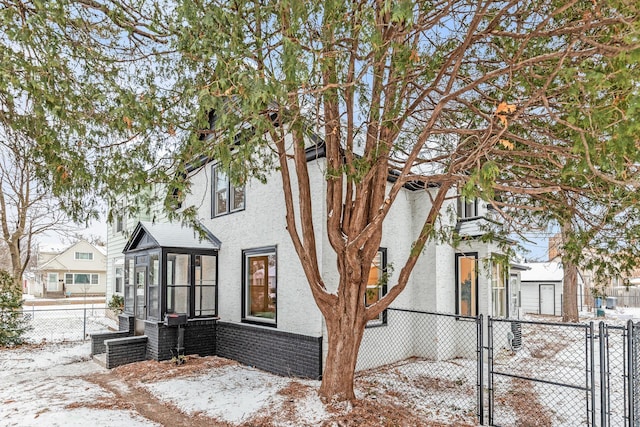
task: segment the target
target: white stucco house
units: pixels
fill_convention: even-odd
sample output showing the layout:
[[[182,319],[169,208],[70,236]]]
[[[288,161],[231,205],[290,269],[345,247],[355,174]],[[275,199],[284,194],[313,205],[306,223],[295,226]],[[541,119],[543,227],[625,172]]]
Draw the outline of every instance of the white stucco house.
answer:
[[[74,296],[104,296],[106,289],[106,248],[99,246],[95,246],[84,240],[80,240],[67,248],[50,250],[42,247],[38,253],[37,265],[34,274],[34,280],[29,282],[28,293],[37,297],[43,297],[54,298]]]
[[[191,189],[181,207],[195,207],[207,237],[201,239],[190,229],[158,219],[140,218],[110,223],[108,259],[110,282],[107,292],[125,296],[125,312],[121,317],[120,329],[149,337],[146,356],[160,360],[172,357],[170,347],[176,336],[166,320],[167,314],[184,313],[187,318],[184,346],[187,353],[216,354],[279,373],[319,377],[327,350],[325,322],[315,303],[286,228],[280,174],[274,171],[264,184],[253,179],[240,188],[230,184],[227,174],[212,160],[205,160],[188,170]],[[500,252],[498,244],[482,242],[483,226],[495,224],[484,202],[460,200],[453,191],[445,208],[450,214],[443,215],[444,226],[456,228],[464,238],[457,249],[446,243],[428,243],[412,274],[408,286],[391,306],[396,308],[474,316],[481,314],[502,317],[519,315],[519,273],[491,260]],[[408,185],[397,199],[385,223],[380,250],[371,267],[371,288],[366,300],[375,300],[388,290],[378,280],[385,271],[389,274],[389,286],[394,284],[393,266],[402,266],[431,205],[428,188]],[[307,148],[311,185],[319,197],[313,197],[314,220],[321,271],[326,285],[337,285],[336,257],[326,237],[325,175],[326,165],[324,146],[320,143]],[[404,357],[418,356],[448,358],[468,355],[476,351],[475,343],[461,342],[435,355],[415,355],[409,345],[400,357],[395,351],[386,355],[380,346],[368,344],[366,332],[361,351],[377,352],[377,363],[389,363]],[[414,325],[395,322],[384,313],[369,325],[388,340],[415,329]],[[448,334],[459,325],[454,316],[426,333]],[[215,322],[215,332],[209,332],[212,318]],[[415,332],[424,336],[425,330]]]

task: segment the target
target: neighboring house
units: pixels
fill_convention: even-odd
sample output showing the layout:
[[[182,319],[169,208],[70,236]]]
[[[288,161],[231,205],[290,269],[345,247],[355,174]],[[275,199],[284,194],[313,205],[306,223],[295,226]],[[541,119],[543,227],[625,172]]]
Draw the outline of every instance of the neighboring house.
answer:
[[[325,321],[316,305],[286,228],[280,175],[274,171],[264,184],[254,180],[239,188],[231,184],[226,173],[212,161],[191,169],[188,176],[193,186],[182,207],[195,207],[205,232],[202,240],[191,229],[161,221],[137,223],[124,247],[124,263],[113,261],[112,268],[124,265],[121,275],[126,311],[120,317],[120,329],[148,336],[146,357],[161,360],[170,358],[177,339],[176,329],[164,322],[166,314],[185,313],[189,319],[183,338],[186,353],[215,354],[278,373],[318,378],[327,350]],[[485,226],[496,226],[484,203],[460,201],[453,191],[445,209],[453,215],[443,215],[444,226],[457,229],[464,239],[458,249],[444,243],[428,243],[414,270],[407,287],[391,307],[474,316],[481,314],[501,317],[518,315],[518,268],[512,272],[493,260],[500,252],[497,245],[480,241]],[[387,284],[380,280],[385,272],[390,275],[389,284],[393,286],[395,275],[392,267],[400,268],[411,250],[412,244],[431,205],[429,189],[415,185],[406,187],[394,205],[384,226],[380,250],[371,267],[366,302],[372,303],[387,291]],[[308,148],[308,161],[314,163],[309,178],[317,194],[312,200],[320,266],[326,285],[337,285],[336,256],[326,238],[325,176],[326,162],[322,144]],[[457,336],[453,329],[463,326],[454,317],[439,323],[432,331],[416,330],[414,325],[390,321],[386,312],[370,323],[382,341],[377,345],[367,347],[365,334],[362,352],[375,351],[380,364],[399,360],[397,351],[387,354],[383,342],[391,342],[400,336],[432,334],[435,342],[442,333],[450,340]],[[475,354],[475,343],[467,341],[444,347],[434,357],[442,359]],[[110,224],[109,254],[111,259],[124,242]],[[408,345],[401,358],[417,356]]]
[[[160,209],[155,209],[148,207],[145,209],[137,209],[138,213],[135,216],[128,213],[128,200],[126,196],[121,196],[113,210],[113,221],[108,224],[107,233],[107,253],[106,276],[106,296],[107,302],[110,301],[113,295],[124,296],[124,259],[123,250],[132,232],[139,221],[150,221],[156,218],[161,218]]]
[[[523,313],[527,313],[558,316],[562,315],[564,270],[563,269],[562,262],[558,260],[541,263],[524,263],[523,265],[529,269],[521,272],[521,304]],[[579,273],[577,290],[578,306],[579,311],[583,307],[584,281]]]
[[[58,298],[68,296],[104,296],[106,288],[106,248],[93,245],[86,241],[82,240],[66,248],[56,251],[41,250],[38,254],[37,266],[34,272],[35,278],[29,285],[29,293],[37,297]]]

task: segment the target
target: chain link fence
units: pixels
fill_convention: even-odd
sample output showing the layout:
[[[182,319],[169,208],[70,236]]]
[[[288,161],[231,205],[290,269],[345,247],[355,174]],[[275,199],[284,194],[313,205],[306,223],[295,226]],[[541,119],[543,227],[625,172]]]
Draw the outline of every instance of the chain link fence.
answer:
[[[482,363],[481,359],[482,325],[481,318],[469,317],[395,309],[387,309],[386,324],[372,325],[366,329],[359,353],[356,376],[358,381],[373,388],[377,387],[424,402],[424,406],[435,409],[447,407],[459,423],[474,423],[482,413],[481,395]]]
[[[591,425],[594,401],[592,372],[594,372],[593,359],[589,352],[591,336],[590,325],[536,322],[502,319],[489,319],[488,362],[489,421],[489,425],[510,426],[530,425],[535,426],[568,426]],[[507,343],[514,329],[520,329],[521,341],[518,349],[512,349]]]
[[[629,335],[631,331],[628,326],[634,327],[630,324],[626,326],[613,326],[600,321],[597,336],[599,348],[595,353],[600,355],[600,378],[596,382],[596,388],[600,388],[601,406],[600,416],[601,420],[600,425],[621,426],[628,425],[629,421],[630,396],[629,379]]]
[[[640,324],[611,325],[604,322],[579,323],[575,324],[494,318],[470,317],[396,309],[388,309],[385,323],[371,324],[365,331],[358,358],[356,380],[367,389],[378,390],[423,401],[425,407],[446,408],[448,413],[454,413],[459,423],[476,423],[500,426],[640,426],[634,415],[640,412]]]
[[[24,335],[26,342],[35,343],[46,341],[50,342],[71,341],[79,341],[87,339],[91,333],[108,330],[117,330],[117,322],[109,315],[111,310],[107,308],[88,306],[80,308],[43,308],[35,306],[21,310],[28,331]]]

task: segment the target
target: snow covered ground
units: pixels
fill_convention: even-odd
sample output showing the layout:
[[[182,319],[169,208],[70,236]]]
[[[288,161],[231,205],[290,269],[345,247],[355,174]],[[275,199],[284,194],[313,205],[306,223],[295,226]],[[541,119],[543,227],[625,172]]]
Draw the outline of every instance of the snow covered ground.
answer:
[[[90,343],[64,343],[0,351],[0,424],[4,426],[110,426],[123,425],[137,427],[158,425],[141,417],[134,412],[108,409],[88,408],[83,406],[96,401],[110,399],[110,394],[100,387],[90,382],[85,378],[105,370],[89,359]]]
[[[89,359],[90,343],[50,343],[0,351],[0,426],[153,426],[170,425],[193,426],[274,426],[361,425],[476,426],[473,412],[446,402],[460,385],[466,392],[470,407],[474,407],[474,378],[464,378],[448,381],[427,378],[423,375],[424,361],[410,361],[373,373],[357,380],[357,394],[362,403],[353,407],[325,407],[317,397],[318,381],[295,379],[270,374],[220,358],[190,358],[185,365],[176,366],[169,363],[148,361],[124,366],[108,371]],[[436,377],[442,365],[430,367],[431,376]]]
[[[158,426],[171,425],[194,426],[261,426],[376,425],[476,426],[476,361],[463,359],[437,362],[413,359],[357,374],[356,388],[359,404],[352,408],[324,406],[317,397],[318,381],[294,379],[270,374],[220,358],[189,358],[186,364],[178,367],[167,362],[144,362],[125,366],[109,371],[90,360],[90,342],[60,342],[48,338],[45,343],[13,349],[0,349],[0,426]],[[566,328],[532,326],[523,328],[523,349],[518,352],[496,351],[496,368],[501,371],[579,386],[587,383],[584,327]],[[494,385],[496,392],[496,421],[504,425],[519,425],[528,420],[544,426],[572,426],[586,423],[588,415],[584,392],[504,377],[499,377]],[[613,329],[609,339],[612,346],[610,387],[613,405],[624,400],[618,347],[622,348],[621,329]],[[593,313],[583,313],[582,322],[604,320],[615,328],[621,328],[629,318],[640,321],[640,309],[619,308],[605,311],[605,318],[596,318]],[[48,314],[48,321],[67,322],[70,317],[36,308],[35,316]],[[624,421],[618,408],[613,407],[612,426]],[[559,321],[559,319],[528,316],[527,320]],[[600,403],[596,398],[596,410]]]

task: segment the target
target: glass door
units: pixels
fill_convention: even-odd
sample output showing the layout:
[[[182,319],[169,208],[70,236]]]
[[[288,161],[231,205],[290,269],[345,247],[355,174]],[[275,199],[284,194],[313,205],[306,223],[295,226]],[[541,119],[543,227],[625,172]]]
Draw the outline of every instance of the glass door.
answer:
[[[144,322],[146,318],[146,290],[147,266],[135,267],[135,290],[135,334],[140,335],[144,334]]]

